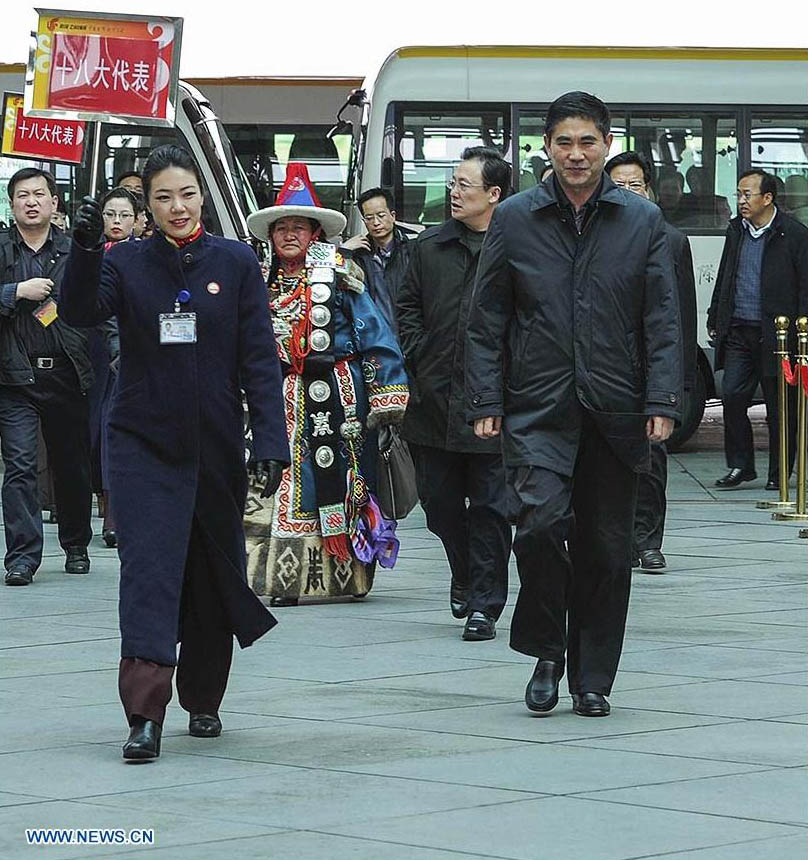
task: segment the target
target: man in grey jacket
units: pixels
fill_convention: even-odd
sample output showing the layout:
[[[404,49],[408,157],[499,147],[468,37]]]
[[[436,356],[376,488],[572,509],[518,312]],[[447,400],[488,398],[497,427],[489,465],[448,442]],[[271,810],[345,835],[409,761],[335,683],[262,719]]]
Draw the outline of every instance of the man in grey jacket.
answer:
[[[521,505],[514,547],[522,583],[511,627],[511,647],[539,660],[526,690],[526,705],[533,711],[549,711],[556,705],[565,659],[574,711],[583,716],[605,716],[622,648],[630,587],[632,530],[638,470],[648,467],[649,443],[667,440],[680,410],[682,383],[680,327],[673,267],[660,209],[640,196],[616,187],[602,171],[612,140],[608,107],[591,94],[575,92],[558,97],[546,113],[545,144],[554,166],[553,178],[502,203],[493,216],[480,260],[466,342],[467,415],[480,439],[502,435],[508,480]]]

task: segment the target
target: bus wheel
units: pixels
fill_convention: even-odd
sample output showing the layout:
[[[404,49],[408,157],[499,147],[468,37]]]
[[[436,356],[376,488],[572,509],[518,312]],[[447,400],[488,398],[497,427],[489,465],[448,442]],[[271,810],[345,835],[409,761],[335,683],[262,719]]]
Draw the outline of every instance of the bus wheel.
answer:
[[[699,366],[696,376],[696,383],[694,389],[685,393],[683,418],[680,426],[676,428],[667,443],[668,450],[672,452],[680,450],[698,428],[703,417],[707,396],[707,387],[703,369]]]

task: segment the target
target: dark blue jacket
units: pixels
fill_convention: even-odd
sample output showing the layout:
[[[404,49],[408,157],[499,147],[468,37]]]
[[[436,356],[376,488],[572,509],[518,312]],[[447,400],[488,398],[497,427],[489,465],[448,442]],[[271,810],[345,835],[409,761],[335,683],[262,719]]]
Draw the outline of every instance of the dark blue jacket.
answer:
[[[245,390],[251,419],[254,457],[289,462],[280,370],[270,319],[266,291],[256,257],[247,245],[206,234],[180,251],[159,235],[145,241],[119,244],[107,251],[87,251],[73,243],[62,287],[61,316],[71,325],[89,326],[116,315],[120,333],[119,391],[109,413],[109,487],[118,534],[121,563],[120,613],[123,657],[138,657],[174,665],[182,584],[192,525],[204,536],[205,550],[230,627],[244,648],[276,623],[246,583],[246,558],[242,518],[247,488],[241,388]],[[197,314],[197,344],[159,344],[159,314],[172,312],[179,289],[189,289],[192,298],[184,309]]]

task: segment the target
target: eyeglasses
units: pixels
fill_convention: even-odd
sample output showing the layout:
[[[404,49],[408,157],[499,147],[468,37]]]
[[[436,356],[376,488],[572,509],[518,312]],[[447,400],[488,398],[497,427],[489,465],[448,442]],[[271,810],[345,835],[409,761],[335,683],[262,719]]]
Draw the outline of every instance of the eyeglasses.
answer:
[[[391,213],[387,211],[383,212],[375,213],[362,216],[364,222],[369,224],[370,223],[379,223],[383,222],[386,218],[391,217]]]
[[[643,191],[646,187],[646,183],[639,181],[624,182],[615,180],[615,184],[619,187],[628,189],[633,192],[638,192]]]
[[[446,183],[446,187],[451,191],[457,189],[462,195],[472,188],[486,188],[490,186],[483,184],[476,184],[470,183],[465,180],[456,180],[454,177]]]
[[[132,219],[136,216],[131,212],[123,212],[103,211],[102,213],[103,217],[113,222],[117,220],[122,221]]]
[[[753,192],[746,190],[737,192],[734,196],[739,199],[743,199],[749,201],[752,197],[757,196],[763,196],[763,192]]]

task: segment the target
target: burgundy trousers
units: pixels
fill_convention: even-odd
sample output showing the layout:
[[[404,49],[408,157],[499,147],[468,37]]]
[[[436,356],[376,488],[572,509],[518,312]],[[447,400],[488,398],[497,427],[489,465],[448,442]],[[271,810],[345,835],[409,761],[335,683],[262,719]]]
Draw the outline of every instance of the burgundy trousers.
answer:
[[[217,714],[225,692],[232,659],[233,637],[221,610],[222,602],[219,598],[206,554],[193,528],[188,550],[180,609],[179,630],[180,647],[177,668],[177,691],[181,707],[192,714]],[[129,725],[138,717],[163,724],[167,705],[171,698],[174,667],[138,657],[121,658],[119,669],[119,693]]]

